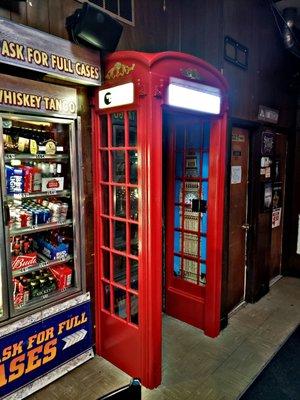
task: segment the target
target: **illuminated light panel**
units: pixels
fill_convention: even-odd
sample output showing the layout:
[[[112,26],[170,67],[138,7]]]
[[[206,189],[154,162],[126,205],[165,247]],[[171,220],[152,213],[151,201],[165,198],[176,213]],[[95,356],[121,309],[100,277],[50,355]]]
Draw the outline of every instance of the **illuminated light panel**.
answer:
[[[128,104],[132,104],[134,101],[134,84],[132,82],[105,89],[99,91],[99,109],[105,109],[124,105]]]
[[[221,106],[221,98],[220,89],[200,84],[195,84],[185,81],[177,79],[173,79],[168,87],[168,96],[167,101],[169,105],[182,108],[206,113],[215,114],[215,115],[220,114]]]

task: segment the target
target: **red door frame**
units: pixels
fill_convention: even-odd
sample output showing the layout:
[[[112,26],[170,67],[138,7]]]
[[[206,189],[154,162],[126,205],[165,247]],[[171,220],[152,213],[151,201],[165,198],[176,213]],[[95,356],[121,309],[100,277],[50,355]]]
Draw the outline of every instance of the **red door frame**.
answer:
[[[99,120],[100,111],[98,105],[98,89],[95,95],[93,117],[94,208],[95,250],[96,342],[96,351],[128,373],[140,377],[144,386],[152,389],[161,383],[162,304],[162,106],[165,102],[166,92],[170,76],[193,80],[201,78],[202,83],[220,88],[222,95],[222,107],[220,118],[213,123],[210,141],[211,148],[209,165],[210,171],[209,200],[210,204],[207,248],[208,260],[207,281],[212,282],[206,287],[204,322],[204,332],[208,335],[214,337],[218,335],[220,328],[220,311],[222,264],[223,212],[226,143],[227,97],[227,84],[218,71],[204,61],[189,55],[173,52],[150,54],[127,51],[114,53],[106,58],[106,87],[116,86],[127,82],[134,82],[135,90],[135,103],[128,106],[109,109],[109,113],[135,109],[138,113],[137,121],[139,161],[139,182],[141,198],[139,208],[139,241],[141,245],[139,273],[139,327],[133,331],[115,317],[103,311],[103,292],[101,284],[101,256],[99,246],[101,236],[100,211],[100,141],[101,128]],[[120,338],[108,347],[107,343],[111,337]]]

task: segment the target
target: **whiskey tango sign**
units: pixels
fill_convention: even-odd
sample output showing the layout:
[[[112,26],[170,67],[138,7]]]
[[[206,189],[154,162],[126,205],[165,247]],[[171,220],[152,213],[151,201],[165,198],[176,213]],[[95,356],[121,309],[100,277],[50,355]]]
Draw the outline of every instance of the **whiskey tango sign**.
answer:
[[[31,113],[45,113],[48,115],[56,115],[75,118],[77,114],[77,98],[75,89],[50,84],[46,84],[42,82],[38,82],[0,74],[0,108],[5,110],[5,109],[17,111],[27,111]]]
[[[100,70],[100,57],[98,52],[78,46],[68,41],[26,26],[17,24],[0,17],[0,62],[25,68],[37,71],[65,79],[91,85],[99,85],[101,81]]]
[[[92,347],[90,303],[88,295],[82,295],[70,301],[71,307],[67,303],[63,303],[65,310],[61,310],[62,305],[52,308],[54,312],[45,317],[41,314],[37,321],[30,323],[30,316],[16,323],[16,328],[6,334],[5,327],[0,330],[0,398],[22,398],[44,386],[68,371],[76,367],[80,362],[85,361],[93,356]],[[65,372],[59,373],[59,367]],[[86,360],[81,356],[87,354]],[[30,382],[30,387],[26,389],[26,387]]]

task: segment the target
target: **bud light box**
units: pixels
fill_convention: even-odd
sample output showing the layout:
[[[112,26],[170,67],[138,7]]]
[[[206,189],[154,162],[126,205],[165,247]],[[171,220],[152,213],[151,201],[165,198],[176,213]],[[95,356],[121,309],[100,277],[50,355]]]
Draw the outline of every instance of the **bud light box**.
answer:
[[[46,177],[48,178],[43,177],[42,180],[42,191],[46,192],[49,191],[60,191],[64,189],[64,177]]]
[[[39,238],[36,238],[34,244],[35,248],[37,248],[39,252],[43,254],[48,258],[52,260],[60,260],[64,259],[68,256],[69,244],[63,243],[57,244],[59,245],[54,245],[49,242]]]

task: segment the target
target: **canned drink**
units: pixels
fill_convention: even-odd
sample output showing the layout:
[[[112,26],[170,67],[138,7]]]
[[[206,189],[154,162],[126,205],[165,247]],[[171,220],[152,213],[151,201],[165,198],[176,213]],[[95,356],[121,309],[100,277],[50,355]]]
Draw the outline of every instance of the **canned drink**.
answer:
[[[49,223],[51,220],[51,211],[47,209],[45,209],[44,212],[44,223]]]
[[[39,209],[38,211],[38,215],[37,220],[38,220],[38,224],[43,224],[45,219],[45,215],[43,214],[45,214],[43,209]]]

